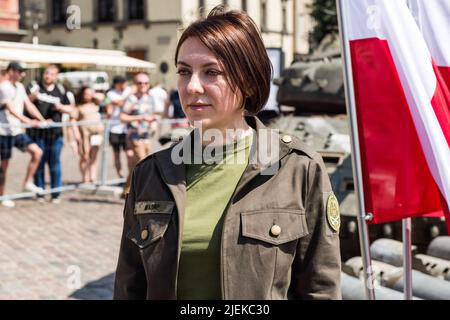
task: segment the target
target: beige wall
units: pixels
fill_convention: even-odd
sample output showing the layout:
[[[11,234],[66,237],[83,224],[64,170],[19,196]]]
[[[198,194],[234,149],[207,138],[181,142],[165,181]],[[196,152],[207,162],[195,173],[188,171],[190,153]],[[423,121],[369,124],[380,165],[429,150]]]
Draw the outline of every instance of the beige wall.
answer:
[[[174,87],[176,76],[173,61],[176,45],[182,26],[186,27],[191,22],[197,19],[199,0],[147,0],[147,18],[149,22],[146,27],[143,23],[128,23],[122,32],[122,38],[116,49],[125,50],[143,49],[147,50],[147,60],[157,64],[158,68],[151,76],[152,82],[157,81],[165,83],[169,87]],[[292,62],[294,52],[293,27],[294,20],[297,19],[296,52],[305,53],[309,50],[307,43],[307,33],[311,24],[306,15],[305,3],[312,0],[287,0],[287,34],[282,37],[282,13],[281,0],[267,0],[267,31],[262,33],[266,47],[278,47],[282,45],[285,53],[285,67]],[[117,39],[119,35],[116,27],[121,23],[107,23],[93,24],[93,0],[71,0],[70,3],[81,7],[81,19],[82,25],[80,30],[68,31],[65,26],[58,26],[42,27],[38,34],[40,44],[58,44],[70,46],[92,48],[94,39],[98,40],[98,49],[115,49],[113,39]],[[247,0],[247,11],[259,27],[261,20],[261,0]],[[166,75],[162,75],[159,71],[159,64],[164,61],[168,63],[170,69]],[[242,9],[242,0],[229,0],[228,4],[233,9]],[[223,1],[219,0],[205,0],[205,6],[207,11]],[[117,1],[118,5],[119,20],[123,18],[123,1]],[[24,0],[28,3],[33,1],[38,2],[43,6],[47,2],[40,0]],[[293,13],[293,1],[297,1],[297,14]],[[30,38],[23,41],[31,42]]]
[[[167,0],[147,0],[147,17],[152,21],[168,20],[181,19],[181,1]],[[190,0],[194,3],[195,1]]]
[[[297,38],[296,45],[296,52],[304,54],[308,53],[310,48],[308,43],[309,33],[313,27],[314,23],[313,19],[309,14],[309,10],[307,7],[307,5],[312,3],[312,0],[302,0],[297,2],[296,19],[297,33],[296,40]]]
[[[71,0],[70,3],[74,5],[78,5],[81,9],[81,19],[82,23],[88,23],[92,22],[94,13],[93,10],[93,1],[91,0]]]
[[[183,27],[185,27],[198,18],[199,10],[199,6],[198,8],[199,1],[197,0],[181,0],[182,5],[181,7],[182,11],[181,19],[182,17]]]

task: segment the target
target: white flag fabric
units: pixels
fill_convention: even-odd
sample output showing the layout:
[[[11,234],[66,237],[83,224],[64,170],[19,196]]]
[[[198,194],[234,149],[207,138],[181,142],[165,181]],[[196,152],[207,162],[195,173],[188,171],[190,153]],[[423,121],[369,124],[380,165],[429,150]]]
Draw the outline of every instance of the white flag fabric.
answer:
[[[421,31],[433,58],[445,82],[448,89],[450,89],[450,0],[408,0],[408,5]]]
[[[448,214],[450,201],[450,100],[448,91],[437,74],[437,68],[426,42],[405,0],[341,0],[343,30],[349,43],[350,47],[363,175],[364,194],[366,210],[373,213],[375,223],[386,222],[431,213]]]

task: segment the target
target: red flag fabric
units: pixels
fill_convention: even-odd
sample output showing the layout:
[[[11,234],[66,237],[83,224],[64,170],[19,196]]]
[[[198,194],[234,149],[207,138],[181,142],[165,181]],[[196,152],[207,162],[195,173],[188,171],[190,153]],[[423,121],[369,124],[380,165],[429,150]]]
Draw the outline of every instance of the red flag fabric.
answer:
[[[435,72],[436,67],[426,43],[405,1],[379,0],[341,0],[343,28],[350,46],[362,166],[365,207],[367,212],[373,213],[373,223],[382,223],[425,214],[448,214],[450,195],[450,105],[447,88],[443,86],[442,76],[437,76]]]

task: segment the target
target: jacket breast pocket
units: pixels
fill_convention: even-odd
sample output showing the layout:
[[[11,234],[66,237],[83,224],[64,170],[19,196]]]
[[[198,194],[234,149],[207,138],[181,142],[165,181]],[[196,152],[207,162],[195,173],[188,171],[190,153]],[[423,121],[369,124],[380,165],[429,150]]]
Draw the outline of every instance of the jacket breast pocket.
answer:
[[[146,201],[148,202],[136,202],[134,214],[137,218],[138,222],[127,234],[127,238],[137,245],[141,249],[143,249],[162,238],[167,230],[173,214],[174,204],[170,202]]]
[[[292,209],[268,209],[266,210],[245,212],[241,213],[242,236],[262,241],[274,245],[280,245],[297,239],[306,236],[308,233],[305,211]]]

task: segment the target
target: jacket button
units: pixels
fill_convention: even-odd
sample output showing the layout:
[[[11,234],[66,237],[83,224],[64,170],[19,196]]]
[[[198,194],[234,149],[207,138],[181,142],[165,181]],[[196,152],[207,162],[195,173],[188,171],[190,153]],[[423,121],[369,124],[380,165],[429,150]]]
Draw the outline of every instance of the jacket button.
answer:
[[[270,230],[271,235],[275,237],[279,236],[281,234],[281,230],[280,226],[276,225],[273,225]]]
[[[149,234],[148,230],[146,229],[145,229],[141,231],[141,238],[142,240],[146,240],[148,238]]]
[[[282,138],[282,140],[283,142],[288,143],[292,142],[292,137],[289,135],[284,135]]]

